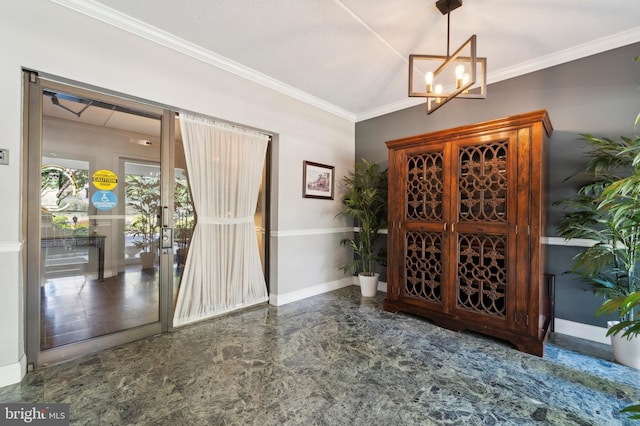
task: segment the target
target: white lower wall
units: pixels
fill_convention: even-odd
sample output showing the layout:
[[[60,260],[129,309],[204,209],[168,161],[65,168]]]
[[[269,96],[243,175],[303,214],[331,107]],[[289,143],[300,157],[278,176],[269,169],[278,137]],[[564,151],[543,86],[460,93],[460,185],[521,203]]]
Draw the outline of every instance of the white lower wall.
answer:
[[[276,306],[280,306],[300,300],[317,295],[353,285],[359,286],[358,276],[349,276],[339,280],[318,284],[312,287],[308,287],[282,294],[270,293],[270,304]],[[387,283],[379,280],[378,285],[378,291],[386,293],[387,289]]]
[[[349,249],[340,245],[340,240],[345,237],[344,228],[334,229],[287,232],[276,232],[271,236],[271,240],[277,240],[276,244],[271,247],[277,247],[276,253],[272,250],[271,255],[278,272],[277,280],[272,281],[271,293],[278,296],[299,291],[301,289],[314,287],[343,280],[346,276],[339,268],[351,254]]]
[[[26,373],[27,362],[26,355],[22,355],[18,361],[14,363],[11,363],[6,365],[0,366],[0,387],[20,382]]]
[[[557,318],[556,317],[555,322],[554,332],[584,339],[600,343],[611,344],[610,337],[606,336],[607,329],[605,328],[571,321]]]
[[[300,300],[335,290],[352,285],[354,285],[350,277],[339,280],[317,284],[310,287],[305,287],[298,290],[291,291],[287,293],[281,294],[270,293],[269,304],[276,306],[280,306]]]
[[[21,269],[17,266],[21,264],[21,253],[23,245],[19,242],[0,242],[0,283],[6,283],[11,285],[1,286],[0,309],[0,356],[0,387],[19,381],[26,372],[26,363],[24,343],[24,323],[15,321],[24,317],[24,289],[21,277]]]

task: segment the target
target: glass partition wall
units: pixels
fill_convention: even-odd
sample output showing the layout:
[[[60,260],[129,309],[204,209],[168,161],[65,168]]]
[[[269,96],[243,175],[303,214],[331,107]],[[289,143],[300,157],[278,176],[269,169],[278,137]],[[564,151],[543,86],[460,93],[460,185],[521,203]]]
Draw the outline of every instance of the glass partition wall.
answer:
[[[27,271],[27,342],[29,363],[36,367],[164,331],[169,328],[172,302],[170,266],[173,262],[173,248],[162,245],[162,235],[172,228],[173,169],[168,166],[172,154],[174,115],[161,109],[41,79],[31,73],[28,84],[28,145],[29,193],[27,230],[29,259],[39,259],[35,264],[29,263]]]
[[[179,128],[179,117],[172,111],[41,78],[35,73],[25,72],[25,130],[28,184],[26,209],[27,251],[27,358],[31,369],[169,330],[182,274],[197,216],[192,203],[188,174]],[[269,157],[263,175],[255,221],[265,277],[268,269],[268,191]]]

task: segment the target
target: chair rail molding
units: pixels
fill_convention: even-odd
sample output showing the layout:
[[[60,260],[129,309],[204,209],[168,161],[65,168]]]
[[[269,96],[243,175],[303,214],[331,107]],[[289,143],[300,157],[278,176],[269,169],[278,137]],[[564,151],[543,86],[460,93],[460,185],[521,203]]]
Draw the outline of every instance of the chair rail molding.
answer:
[[[24,245],[23,242],[17,241],[0,241],[0,253],[19,252],[22,250]]]

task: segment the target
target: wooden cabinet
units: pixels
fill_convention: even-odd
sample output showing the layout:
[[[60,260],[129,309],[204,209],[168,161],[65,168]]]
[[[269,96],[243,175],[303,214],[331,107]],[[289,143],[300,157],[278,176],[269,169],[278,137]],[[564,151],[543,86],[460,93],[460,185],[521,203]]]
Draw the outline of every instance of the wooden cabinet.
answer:
[[[425,317],[444,327],[457,331],[467,329],[510,341],[520,350],[542,356],[549,326],[548,291],[544,278],[544,253],[541,240],[545,227],[546,206],[544,169],[548,143],[552,128],[546,110],[529,113],[387,142],[389,153],[389,226],[387,279],[388,287],[383,309],[393,312],[403,311]]]

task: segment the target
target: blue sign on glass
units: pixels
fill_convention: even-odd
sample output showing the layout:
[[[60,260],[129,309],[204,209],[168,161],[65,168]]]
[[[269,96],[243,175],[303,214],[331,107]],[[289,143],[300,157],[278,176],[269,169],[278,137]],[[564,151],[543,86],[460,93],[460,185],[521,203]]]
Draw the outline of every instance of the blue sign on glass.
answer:
[[[99,210],[110,210],[114,208],[117,204],[117,196],[111,191],[105,191],[101,190],[94,193],[91,199],[91,201],[94,207]]]

